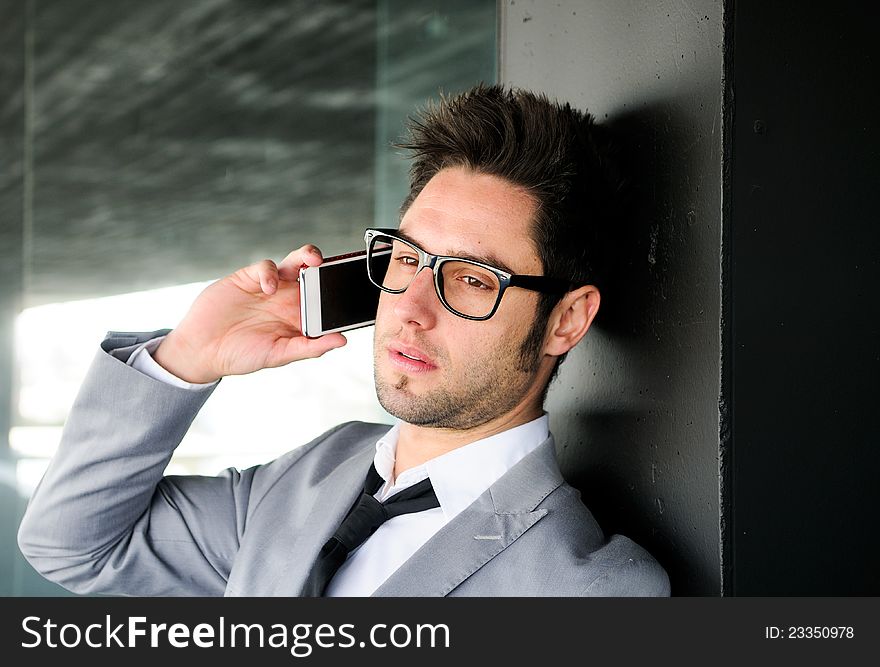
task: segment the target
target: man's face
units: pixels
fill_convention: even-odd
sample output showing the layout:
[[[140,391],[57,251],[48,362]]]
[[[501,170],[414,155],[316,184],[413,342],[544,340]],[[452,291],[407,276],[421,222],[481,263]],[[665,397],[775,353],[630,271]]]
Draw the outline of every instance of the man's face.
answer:
[[[377,314],[374,343],[375,379],[379,401],[389,413],[410,424],[462,430],[479,425],[538,401],[542,389],[535,381],[543,354],[523,358],[522,345],[535,321],[539,294],[516,288],[507,290],[495,314],[487,321],[469,321],[446,310],[436,294],[430,269],[422,270],[403,294],[382,293]],[[447,168],[434,175],[412,204],[400,224],[400,231],[429,253],[473,258],[518,274],[542,275],[541,263],[529,233],[536,206],[530,195],[499,178],[458,168]]]

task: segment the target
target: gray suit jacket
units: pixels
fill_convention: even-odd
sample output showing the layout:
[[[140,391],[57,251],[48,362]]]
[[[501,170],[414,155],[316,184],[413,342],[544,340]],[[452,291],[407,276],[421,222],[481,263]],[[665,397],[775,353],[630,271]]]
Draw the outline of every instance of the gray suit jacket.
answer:
[[[375,443],[389,426],[348,422],[270,463],[242,471],[230,469],[216,477],[162,476],[168,461],[212,389],[191,392],[149,378],[124,363],[138,343],[154,334],[111,334],[102,344],[70,413],[59,448],[31,501],[19,531],[19,546],[30,563],[46,577],[75,592],[133,595],[298,596],[312,563],[362,489],[363,480],[375,453]],[[669,584],[665,572],[648,553],[626,537],[616,535],[607,540],[575,490],[560,476],[552,437],[516,465],[423,546],[376,590],[376,596],[668,596]]]

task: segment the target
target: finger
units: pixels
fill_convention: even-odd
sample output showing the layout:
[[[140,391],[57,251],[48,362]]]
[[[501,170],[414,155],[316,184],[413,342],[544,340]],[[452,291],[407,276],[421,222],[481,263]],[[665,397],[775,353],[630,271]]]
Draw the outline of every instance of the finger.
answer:
[[[289,253],[279,264],[279,274],[282,279],[291,281],[298,280],[299,272],[300,268],[304,265],[311,266],[317,266],[321,264],[323,260],[322,254],[319,248],[311,244],[307,244]]]
[[[259,262],[255,265],[257,270],[261,289],[265,294],[269,295],[274,294],[277,289],[279,276],[278,268],[274,261],[266,259]]]
[[[259,286],[259,290],[267,294],[273,294],[277,288],[278,280],[278,268],[272,260],[266,259],[251,265],[240,270],[237,274],[247,279],[244,286],[248,291],[254,292],[257,284]]]
[[[341,333],[332,333],[316,338],[308,338],[303,336],[290,339],[287,345],[286,354],[291,360],[295,360],[318,357],[333,349],[344,347],[347,343],[347,339]]]

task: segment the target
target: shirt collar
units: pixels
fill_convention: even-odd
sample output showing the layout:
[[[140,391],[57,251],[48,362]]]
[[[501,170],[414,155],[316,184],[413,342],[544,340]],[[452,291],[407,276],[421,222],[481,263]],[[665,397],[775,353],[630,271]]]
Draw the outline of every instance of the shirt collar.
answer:
[[[525,456],[543,443],[549,436],[549,418],[546,413],[532,421],[458,448],[428,461],[424,464],[405,471],[391,486],[388,481],[393,472],[400,427],[397,423],[377,442],[374,463],[377,471],[386,481],[377,497],[382,500],[402,489],[429,477],[445,517],[449,521],[468,506]]]
[[[387,482],[391,478],[396,458],[396,447],[399,436],[400,426],[399,421],[385,434],[380,438],[376,444],[376,453],[374,459],[374,466],[382,478]]]

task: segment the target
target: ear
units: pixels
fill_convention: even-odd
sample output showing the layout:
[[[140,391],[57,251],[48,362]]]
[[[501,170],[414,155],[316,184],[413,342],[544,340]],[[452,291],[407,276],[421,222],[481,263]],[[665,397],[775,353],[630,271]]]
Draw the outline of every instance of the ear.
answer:
[[[600,292],[595,286],[587,285],[567,293],[554,309],[549,318],[547,336],[545,340],[544,353],[553,356],[559,356],[566,353],[580,341],[588,330],[598,311],[600,303]]]

